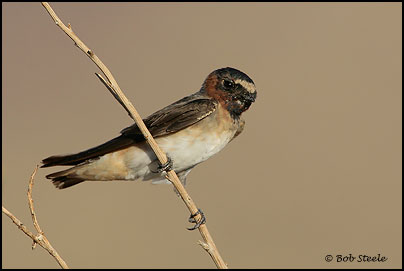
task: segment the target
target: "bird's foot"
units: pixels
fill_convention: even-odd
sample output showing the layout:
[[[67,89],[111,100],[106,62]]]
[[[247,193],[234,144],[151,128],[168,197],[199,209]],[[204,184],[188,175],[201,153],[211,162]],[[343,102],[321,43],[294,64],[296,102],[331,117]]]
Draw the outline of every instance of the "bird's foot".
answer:
[[[187,220],[191,223],[196,223],[193,227],[189,228],[186,229],[190,230],[194,230],[200,227],[201,225],[206,223],[206,218],[204,214],[201,209],[197,209],[199,210],[195,213],[190,215],[189,219]],[[199,214],[201,215],[201,219],[198,221],[196,221],[195,217]]]
[[[158,166],[157,165],[157,170],[155,171],[151,171],[154,173],[158,173],[167,172],[171,170],[172,170],[173,163],[170,157],[167,156],[167,162],[163,164],[161,164],[159,160],[157,160]]]

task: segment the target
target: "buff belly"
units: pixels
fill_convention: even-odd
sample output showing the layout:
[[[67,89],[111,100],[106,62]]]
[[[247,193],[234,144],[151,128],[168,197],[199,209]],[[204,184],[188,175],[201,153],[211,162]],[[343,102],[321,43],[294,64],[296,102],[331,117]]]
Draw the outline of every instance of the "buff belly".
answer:
[[[173,169],[178,173],[184,172],[188,173],[190,168],[206,160],[223,149],[234,136],[238,127],[238,122],[225,122],[227,125],[222,124],[219,111],[197,123],[190,128],[184,129],[171,135],[156,138],[156,142],[171,159],[173,163]],[[112,153],[107,154],[82,167],[76,169],[76,174],[89,180],[151,180],[158,183],[161,181],[165,182],[164,173],[154,173],[157,169],[158,163],[157,158],[147,143],[143,142],[126,149]]]

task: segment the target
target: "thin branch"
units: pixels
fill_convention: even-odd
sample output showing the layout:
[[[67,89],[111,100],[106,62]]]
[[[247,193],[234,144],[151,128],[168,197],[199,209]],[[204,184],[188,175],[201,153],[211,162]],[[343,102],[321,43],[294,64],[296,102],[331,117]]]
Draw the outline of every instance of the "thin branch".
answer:
[[[34,209],[34,206],[32,196],[32,192],[34,181],[34,176],[35,176],[39,166],[37,165],[35,169],[30,178],[27,195],[28,199],[28,203],[32,219],[33,223],[34,226],[39,234],[43,234],[43,232],[40,227],[38,223]]]
[[[74,33],[70,24],[66,27],[47,2],[42,2],[42,4],[57,25],[74,41],[75,45],[83,51],[97,66],[104,74],[108,81],[102,79],[101,75],[96,74],[99,78],[128,113],[130,117],[134,120],[148,143],[156,155],[160,163],[164,164],[168,161],[166,155],[157,144],[148,130],[139,114],[130,101],[126,98],[112,74],[99,58],[95,55],[93,51],[84,44]],[[202,224],[198,229],[206,245],[209,249],[207,250],[218,268],[227,269],[227,265],[222,258],[207,228],[206,224]],[[167,171],[167,177],[172,183],[177,190],[191,214],[197,213],[198,209],[173,170]],[[199,214],[194,218],[198,221],[203,217]]]
[[[17,227],[21,230],[29,237],[34,241],[35,241],[36,237],[33,233],[29,231],[25,225],[10,212],[3,206],[2,207],[2,212],[8,216],[13,222],[13,223],[17,225]]]
[[[34,226],[38,232],[36,235],[30,231],[29,231],[27,227],[2,205],[2,212],[8,216],[18,228],[22,231],[33,240],[32,250],[36,247],[36,244],[38,244],[51,254],[63,269],[67,269],[69,268],[65,261],[63,260],[57,252],[52,246],[46,237],[41,229],[37,220],[36,215],[34,209],[32,195],[32,190],[34,182],[34,178],[39,166],[38,164],[32,174],[29,181],[28,190],[28,199],[29,207],[31,214]]]

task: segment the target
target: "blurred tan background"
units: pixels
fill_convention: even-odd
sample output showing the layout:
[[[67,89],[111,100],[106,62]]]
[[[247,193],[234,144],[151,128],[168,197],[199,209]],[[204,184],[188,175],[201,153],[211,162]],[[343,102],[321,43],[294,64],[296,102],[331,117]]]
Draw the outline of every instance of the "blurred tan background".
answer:
[[[402,268],[402,177],[401,172],[402,150],[402,4],[291,3],[51,3],[64,23],[71,23],[74,31],[108,66],[126,94],[143,117],[197,90],[211,70],[228,66],[242,70],[254,80],[258,89],[257,101],[244,116],[246,127],[242,134],[217,155],[194,169],[188,177],[187,190],[206,215],[208,227],[225,261],[233,268]],[[28,180],[36,164],[49,155],[77,152],[104,142],[118,135],[120,130],[132,124],[132,120],[93,74],[100,71],[54,23],[40,3],[2,3],[2,77],[2,204],[33,230],[26,195]],[[39,223],[54,246],[71,268],[215,268],[210,258],[197,244],[200,233],[187,231],[189,212],[170,186],[135,182],[84,183],[66,190],[57,190],[44,176],[61,168],[39,169],[34,189],[34,199]],[[57,263],[40,247],[31,251],[31,241],[2,214],[2,268],[58,268]],[[349,263],[325,262],[325,255],[380,255],[389,258],[385,263]]]

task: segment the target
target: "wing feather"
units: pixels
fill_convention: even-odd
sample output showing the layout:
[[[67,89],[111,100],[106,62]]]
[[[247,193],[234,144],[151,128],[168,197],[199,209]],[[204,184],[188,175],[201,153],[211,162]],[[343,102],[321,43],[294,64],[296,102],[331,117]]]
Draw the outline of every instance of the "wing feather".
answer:
[[[216,110],[217,104],[214,100],[197,93],[186,97],[154,113],[144,120],[145,124],[151,133],[153,137],[163,136],[172,133],[174,133],[195,123],[208,116]],[[137,143],[145,140],[137,125],[135,124],[122,130],[120,136],[96,147],[74,154],[52,156],[44,159],[42,167],[46,167],[60,165],[76,165],[81,163],[121,149],[129,147]]]
[[[163,136],[172,133],[176,132],[196,123],[214,112],[217,107],[217,102],[207,97],[201,96],[192,98],[192,95],[185,98],[154,113],[144,120],[146,126],[149,130],[153,137]],[[121,131],[122,135],[138,138],[136,136],[142,135],[136,124],[133,125]]]

